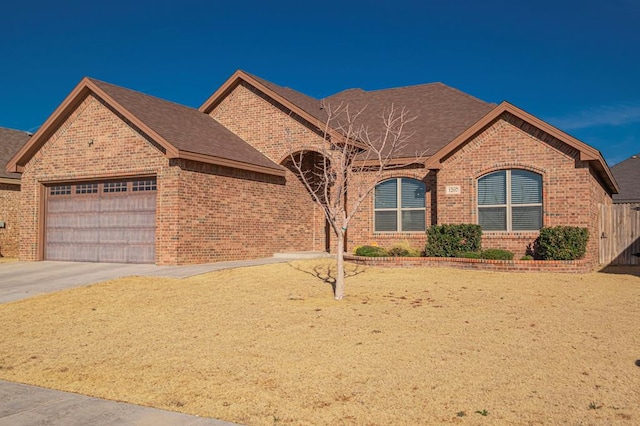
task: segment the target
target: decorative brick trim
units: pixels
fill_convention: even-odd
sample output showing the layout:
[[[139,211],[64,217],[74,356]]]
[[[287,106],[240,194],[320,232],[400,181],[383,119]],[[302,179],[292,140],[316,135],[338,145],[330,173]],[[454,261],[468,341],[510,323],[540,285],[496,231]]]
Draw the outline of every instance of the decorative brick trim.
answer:
[[[500,272],[545,272],[568,273],[587,273],[592,271],[593,265],[584,260],[570,261],[553,261],[533,260],[529,261],[515,260],[510,261],[504,260],[471,259],[459,258],[415,257],[369,257],[350,255],[345,254],[345,260],[361,265],[381,267],[396,267],[403,268],[426,267],[446,267],[460,269],[482,270]]]

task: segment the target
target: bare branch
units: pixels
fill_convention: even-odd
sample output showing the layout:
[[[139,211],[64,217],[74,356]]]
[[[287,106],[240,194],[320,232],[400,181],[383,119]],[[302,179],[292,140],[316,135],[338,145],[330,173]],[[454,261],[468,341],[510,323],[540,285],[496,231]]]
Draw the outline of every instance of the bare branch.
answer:
[[[299,146],[293,141],[290,134],[284,134],[290,149],[290,162],[299,179],[309,192],[312,198],[322,209],[335,234],[338,248],[338,272],[335,297],[340,300],[344,293],[343,239],[349,224],[364,201],[384,175],[385,171],[392,169],[422,162],[424,154],[400,163],[395,161],[406,148],[411,136],[406,130],[406,125],[415,120],[416,116],[410,116],[406,108],[398,108],[393,105],[383,111],[379,118],[381,124],[379,132],[369,128],[364,115],[367,106],[354,111],[347,103],[334,106],[322,103],[326,118],[320,129],[324,139],[313,146]],[[345,203],[349,192],[350,204]]]

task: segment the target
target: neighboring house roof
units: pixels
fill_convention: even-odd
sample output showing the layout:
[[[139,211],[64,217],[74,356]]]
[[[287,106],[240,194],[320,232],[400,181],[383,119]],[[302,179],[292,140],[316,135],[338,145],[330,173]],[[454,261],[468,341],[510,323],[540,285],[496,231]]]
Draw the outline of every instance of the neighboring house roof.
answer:
[[[270,160],[253,147],[207,115],[188,107],[90,78],[84,78],[65,100],[41,127],[26,145],[12,158],[7,167],[9,172],[20,172],[22,168],[59,126],[91,92],[140,129],[165,149],[168,158],[181,158],[275,175],[284,176],[284,169]]]
[[[610,168],[620,188],[619,193],[613,196],[613,200],[618,203],[631,202],[640,202],[640,154],[634,155]]]
[[[17,152],[22,148],[29,139],[31,135],[27,132],[0,127],[0,163],[3,167],[0,167],[0,183],[19,183],[20,177],[20,173],[10,173],[6,171],[4,167]]]

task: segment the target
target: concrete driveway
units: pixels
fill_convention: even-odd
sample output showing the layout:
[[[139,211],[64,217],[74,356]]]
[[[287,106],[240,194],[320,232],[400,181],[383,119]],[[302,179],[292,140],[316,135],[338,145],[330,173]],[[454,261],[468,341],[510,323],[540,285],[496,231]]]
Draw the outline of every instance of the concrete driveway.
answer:
[[[0,304],[40,294],[53,292],[68,288],[90,284],[130,275],[144,275],[159,267],[152,265],[117,264],[82,263],[78,262],[55,262],[46,261],[42,262],[13,262],[0,264]]]
[[[0,263],[0,303],[4,303],[22,299],[40,294],[53,292],[69,288],[76,287],[132,275],[141,276],[155,276],[179,278],[183,278],[223,269],[287,262],[296,258],[295,255],[269,258],[239,261],[220,262],[209,264],[177,266],[159,266],[147,264],[129,264],[49,261],[33,262],[18,262]]]

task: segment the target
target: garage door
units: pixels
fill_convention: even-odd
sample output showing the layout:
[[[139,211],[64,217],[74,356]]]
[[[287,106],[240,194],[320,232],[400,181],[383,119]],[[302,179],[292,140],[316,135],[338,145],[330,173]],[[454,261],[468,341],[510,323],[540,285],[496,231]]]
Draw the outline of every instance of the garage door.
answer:
[[[156,180],[149,178],[144,179],[62,184],[47,187],[45,230],[45,260],[133,263],[155,263],[155,222],[156,200]]]

